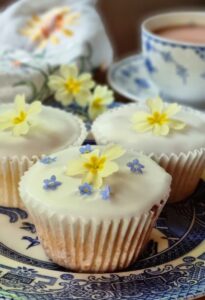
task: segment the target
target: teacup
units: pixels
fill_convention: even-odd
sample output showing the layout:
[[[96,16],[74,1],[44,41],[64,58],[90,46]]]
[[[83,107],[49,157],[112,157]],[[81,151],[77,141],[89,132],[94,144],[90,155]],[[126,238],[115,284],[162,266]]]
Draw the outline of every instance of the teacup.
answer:
[[[192,42],[176,41],[176,40],[161,36],[155,33],[158,29],[174,26],[180,26],[188,24],[201,25],[205,25],[205,13],[201,12],[176,12],[174,13],[160,14],[147,19],[142,23],[142,36],[143,52],[145,64],[147,70],[151,81],[159,87],[163,95],[164,95],[169,99],[200,108],[205,108],[205,43],[197,44]]]

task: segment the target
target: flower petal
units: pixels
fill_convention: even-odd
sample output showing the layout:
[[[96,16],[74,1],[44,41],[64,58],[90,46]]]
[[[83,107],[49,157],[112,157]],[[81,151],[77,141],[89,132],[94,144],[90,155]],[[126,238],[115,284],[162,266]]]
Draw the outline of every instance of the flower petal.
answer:
[[[160,136],[161,135],[166,135],[166,133],[169,128],[167,130],[166,124],[161,126],[158,124],[154,124],[153,127],[153,131],[154,135]]]
[[[15,118],[16,114],[14,111],[7,111],[1,115],[0,116],[0,123],[10,121],[14,118]]]
[[[107,161],[105,164],[105,165],[102,171],[100,171],[100,176],[102,177],[106,177],[118,171],[119,169],[119,165],[118,167],[117,163],[111,161]]]
[[[153,127],[153,125],[149,124],[149,123],[145,121],[143,122],[134,124],[133,128],[138,132],[144,132],[151,131]]]
[[[109,160],[114,160],[122,156],[127,151],[120,146],[118,145],[113,145],[111,146],[110,146],[103,151],[103,155]]]
[[[42,106],[41,102],[36,100],[36,101],[33,102],[30,106],[28,110],[28,114],[34,115],[40,113],[42,110]]]
[[[156,135],[160,135],[160,126],[158,124],[154,124],[152,128],[153,134]]]
[[[98,108],[95,108],[95,107],[91,105],[90,107],[89,105],[88,114],[91,120],[94,120],[95,119],[101,114],[107,110],[107,107],[106,106],[102,106]]]
[[[56,91],[54,90],[62,89],[60,88],[64,87],[65,83],[65,81],[62,77],[55,75],[53,75],[49,77],[48,85],[50,89]]]
[[[95,83],[92,79],[92,77],[90,73],[84,73],[79,76],[79,80],[83,86],[84,89],[90,89],[94,87]]]
[[[164,111],[164,114],[165,112],[168,116],[169,117],[170,117],[176,114],[181,110],[181,106],[176,103],[175,103],[168,105]]]
[[[94,96],[97,97],[104,98],[106,95],[113,96],[113,91],[109,89],[106,85],[97,85],[95,88],[94,92]]]
[[[91,152],[87,153],[81,155],[81,159],[82,158],[84,162],[87,161],[89,161],[92,156],[96,156],[99,157],[100,153],[99,149],[95,149]]]
[[[97,85],[95,89],[94,94],[96,96],[104,97],[104,95],[106,95],[109,91],[108,87],[105,85]]]
[[[183,122],[178,120],[172,119],[170,119],[170,127],[176,130],[180,130],[186,127],[186,124]]]
[[[140,111],[139,111],[135,113],[134,114],[132,117],[132,122],[135,123],[141,122],[143,121],[147,121],[147,118],[151,115],[146,112]]]
[[[65,93],[67,92],[60,90],[62,91],[57,91],[57,94],[56,92],[55,97],[56,101],[62,102],[61,103],[65,106],[66,106],[72,103],[73,101],[73,95],[71,94]]]
[[[61,74],[63,78],[67,80],[68,78],[72,77],[76,78],[78,75],[78,69],[76,65],[74,64],[70,65],[62,65],[60,69],[60,74]]]
[[[170,129],[168,124],[165,124],[161,126],[160,131],[160,135],[165,136],[169,134]]]
[[[73,31],[69,30],[68,28],[64,28],[63,30],[62,28],[62,32],[68,37],[74,36],[72,35],[74,34]]]
[[[89,172],[85,173],[85,174],[82,180],[83,183],[93,184],[94,180],[94,174],[90,172]]]
[[[22,122],[24,123],[20,123],[20,124],[13,127],[13,134],[16,136],[24,135],[29,131],[30,127],[27,122]]]
[[[85,172],[85,168],[83,167],[83,163],[81,159],[77,159],[79,160],[74,160],[70,162],[69,163],[67,168],[66,175],[71,176],[79,175],[80,174],[84,174]]]
[[[103,181],[101,176],[98,174],[94,177],[93,184],[94,188],[98,189],[103,185]]]
[[[50,42],[55,45],[59,44],[60,42],[59,38],[54,34],[52,34],[49,39]]]
[[[149,99],[147,100],[147,104],[150,109],[151,113],[157,112],[161,113],[163,109],[164,104],[163,103],[162,99],[159,97],[158,97],[154,99]]]
[[[114,98],[111,96],[107,96],[102,99],[103,100],[103,104],[107,106],[113,103],[114,102]]]
[[[22,111],[25,111],[25,95],[18,95],[16,96],[14,102],[15,100],[15,107],[18,114]]]
[[[14,126],[12,125],[11,121],[7,120],[9,121],[1,122],[0,120],[0,130],[4,130]]]
[[[83,107],[87,106],[88,103],[91,96],[91,94],[89,90],[82,89],[78,94],[77,94],[75,99],[78,104],[79,105]]]

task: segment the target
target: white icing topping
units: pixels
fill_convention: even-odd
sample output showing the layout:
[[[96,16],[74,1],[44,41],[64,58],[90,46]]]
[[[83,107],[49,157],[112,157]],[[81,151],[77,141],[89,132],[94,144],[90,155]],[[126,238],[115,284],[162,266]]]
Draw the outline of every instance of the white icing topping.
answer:
[[[103,219],[119,217],[141,216],[141,214],[151,209],[153,205],[157,204],[162,200],[166,200],[169,192],[171,180],[171,176],[167,173],[153,161],[149,158],[136,152],[127,152],[121,157],[116,160],[119,166],[119,171],[106,178],[105,184],[110,186],[111,190],[110,200],[103,200],[99,191],[95,191],[89,196],[80,194],[79,187],[81,184],[81,177],[70,177],[65,175],[65,167],[74,159],[79,157],[79,147],[72,147],[51,156],[57,156],[57,161],[45,166],[40,162],[36,163],[24,176],[21,182],[20,187],[21,195],[26,204],[29,206],[29,199],[31,199],[31,205],[47,209],[65,215],[78,216],[91,218],[97,216]],[[43,180],[52,177],[50,176],[55,175],[58,180],[63,184],[54,191],[43,189]],[[132,173],[126,164],[136,158],[144,165],[143,174]]]
[[[30,129],[28,133],[24,136],[13,136],[12,131],[8,130],[4,131],[0,131],[0,157],[7,156],[11,156],[15,155],[19,157],[25,155],[31,157],[34,155],[49,154],[53,152],[61,150],[71,145],[81,145],[86,137],[86,130],[84,125],[82,121],[78,118],[69,113],[63,111],[55,108],[50,107],[42,106],[42,111],[36,118],[35,123]],[[0,114],[13,108],[13,104],[6,104],[0,106]]]
[[[184,153],[205,147],[205,136],[204,132],[205,124],[205,115],[193,109],[182,107],[182,110],[173,117],[186,123],[185,129],[179,131],[171,130],[170,134],[166,136],[156,136],[151,132],[139,133],[134,130],[131,120],[132,116],[135,112],[140,110],[147,111],[147,106],[142,104],[130,104],[105,113],[98,118],[93,124],[92,131],[98,144],[117,143],[129,149],[134,149],[138,151],[142,151],[147,154],[153,153],[158,155],[162,153],[169,154],[173,153],[178,154],[182,152]]]

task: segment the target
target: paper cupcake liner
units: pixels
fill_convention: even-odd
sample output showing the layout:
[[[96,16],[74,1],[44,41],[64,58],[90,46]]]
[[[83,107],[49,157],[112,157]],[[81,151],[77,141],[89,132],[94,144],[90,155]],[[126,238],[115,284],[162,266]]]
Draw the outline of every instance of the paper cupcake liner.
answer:
[[[145,153],[139,150],[133,149],[128,149],[131,150],[136,151],[149,156],[154,160],[172,176],[172,181],[170,197],[169,196],[168,202],[177,202],[183,200],[194,192],[199,182],[205,168],[205,148],[202,148],[189,151],[185,153],[182,152],[178,154],[173,153],[167,154],[162,153],[159,155],[152,153]],[[97,144],[109,144],[114,142],[107,139],[96,124],[98,121],[103,120],[103,115],[100,115],[93,124],[92,129],[93,134],[95,138]],[[192,112],[205,120],[205,114],[188,107],[182,106],[184,110]],[[110,114],[110,118],[112,118],[112,112],[117,111],[123,110],[123,107],[119,107],[117,108],[105,113]],[[132,109],[135,110],[137,105],[132,103],[127,105],[134,108]],[[205,178],[205,171],[204,176]]]
[[[0,205],[6,206],[9,207],[16,207],[23,208],[24,206],[19,195],[18,186],[21,177],[24,173],[26,171],[36,162],[38,158],[34,155],[31,159],[25,156],[19,158],[16,156],[12,157],[4,157],[0,159]]]
[[[203,172],[205,164],[205,149],[203,148],[199,150],[190,151],[187,153],[181,153],[178,155],[174,154],[168,155],[163,154],[159,156],[153,154],[148,155],[154,160],[172,176],[171,192],[168,202],[177,202],[183,200],[194,192],[199,182]]]
[[[20,184],[20,193],[36,227],[38,235],[41,241],[43,247],[47,255],[57,264],[74,271],[85,272],[96,272],[94,273],[110,272],[123,269],[127,267],[135,261],[149,239],[152,229],[168,197],[168,193],[158,204],[153,206],[148,212],[139,216],[135,216],[116,219],[100,220],[96,217],[86,218],[59,214],[51,211],[33,199]]]

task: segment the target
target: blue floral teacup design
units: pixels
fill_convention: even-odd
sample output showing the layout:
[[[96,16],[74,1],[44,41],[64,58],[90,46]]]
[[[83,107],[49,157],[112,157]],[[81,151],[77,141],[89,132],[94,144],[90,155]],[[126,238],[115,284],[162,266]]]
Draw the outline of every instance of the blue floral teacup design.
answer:
[[[205,27],[205,13],[197,12],[175,12],[177,13],[172,13],[157,15],[145,20],[142,26],[142,33],[143,53],[145,66],[152,82],[160,88],[162,95],[166,95],[168,99],[169,99],[191,105],[201,108],[205,107],[205,44],[199,44],[188,42],[177,41],[163,37],[154,33],[155,30],[171,26],[190,24],[203,24]]]

